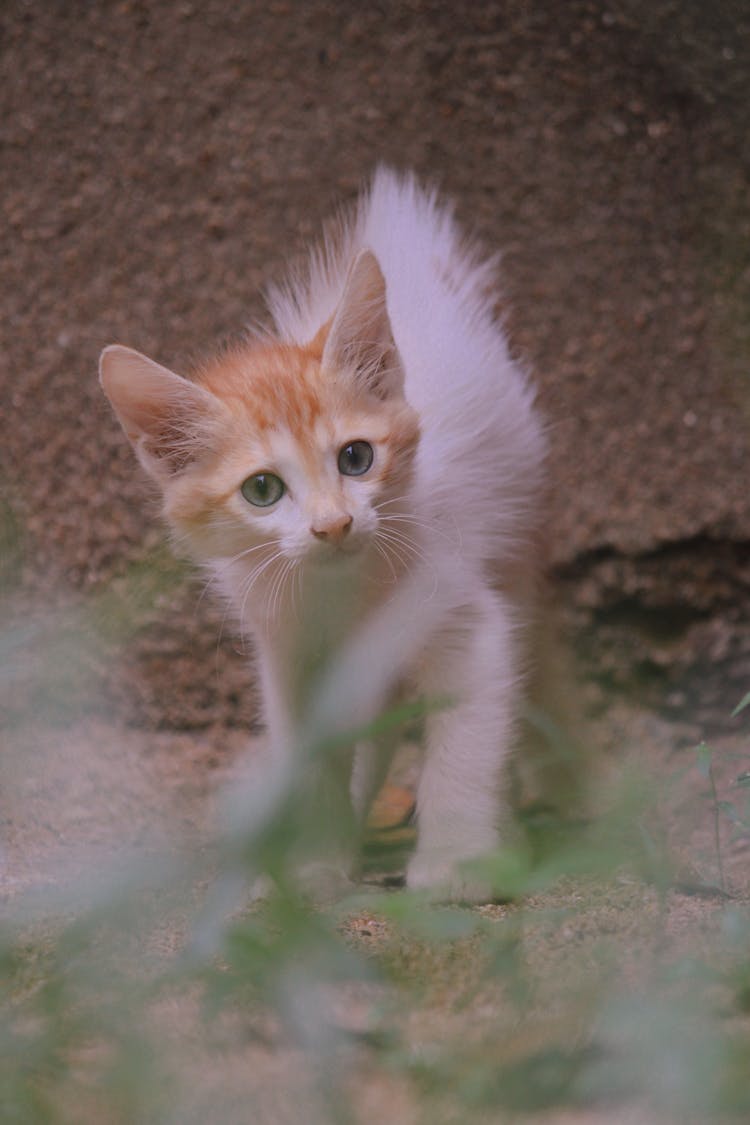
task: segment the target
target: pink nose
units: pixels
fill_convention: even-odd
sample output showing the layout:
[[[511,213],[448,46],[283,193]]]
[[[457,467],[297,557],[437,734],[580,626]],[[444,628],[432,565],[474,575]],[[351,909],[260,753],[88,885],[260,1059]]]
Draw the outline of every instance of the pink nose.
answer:
[[[347,514],[320,524],[320,526],[311,526],[311,532],[317,538],[335,544],[341,543],[350,530],[353,520],[351,515]]]

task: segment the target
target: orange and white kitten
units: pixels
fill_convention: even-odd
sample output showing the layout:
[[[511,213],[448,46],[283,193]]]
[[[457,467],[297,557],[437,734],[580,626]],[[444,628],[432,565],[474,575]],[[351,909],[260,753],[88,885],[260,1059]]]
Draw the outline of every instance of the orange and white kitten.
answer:
[[[493,311],[495,261],[482,258],[460,235],[450,208],[409,177],[381,168],[349,217],[337,223],[301,270],[267,295],[274,330],[225,350],[186,379],[127,347],[110,346],[101,354],[100,381],[144,468],[162,488],[165,516],[176,536],[213,575],[257,648],[267,721],[278,754],[288,753],[300,729],[333,683],[332,710],[343,710],[340,725],[368,722],[398,689],[451,702],[426,718],[424,762],[417,796],[418,842],[407,872],[407,884],[447,898],[481,900],[488,890],[464,871],[461,862],[496,848],[500,837],[504,762],[513,740],[522,678],[523,579],[533,568],[533,534],[545,443],[528,382],[511,357]],[[356,815],[363,818],[387,767],[384,753],[367,744],[356,752],[350,790]]]

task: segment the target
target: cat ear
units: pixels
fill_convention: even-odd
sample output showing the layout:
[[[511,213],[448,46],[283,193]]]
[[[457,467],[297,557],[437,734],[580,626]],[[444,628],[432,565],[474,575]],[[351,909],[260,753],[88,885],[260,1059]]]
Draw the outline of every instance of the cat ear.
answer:
[[[106,347],[100,356],[99,373],[100,383],[139,459],[146,470],[160,481],[180,471],[193,461],[208,442],[212,425],[216,424],[225,408],[213,394],[162,366],[135,350],[117,345]]]
[[[322,368],[342,373],[352,372],[366,389],[382,398],[403,394],[403,373],[387,310],[385,280],[377,260],[370,250],[362,250],[354,261],[346,281],[342,298],[334,315],[323,351]]]

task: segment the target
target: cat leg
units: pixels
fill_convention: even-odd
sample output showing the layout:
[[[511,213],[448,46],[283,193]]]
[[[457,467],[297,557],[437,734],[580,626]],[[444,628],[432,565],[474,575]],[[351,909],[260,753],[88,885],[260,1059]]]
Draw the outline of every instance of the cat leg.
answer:
[[[373,802],[384,782],[395,750],[395,741],[389,740],[388,744],[370,741],[358,743],[355,749],[350,788],[351,801],[358,824],[364,825]]]
[[[437,898],[455,901],[487,901],[492,895],[489,887],[461,870],[461,863],[498,847],[504,760],[512,740],[518,692],[518,672],[515,659],[515,627],[510,606],[498,594],[486,589],[473,605],[456,614],[452,623],[440,631],[430,645],[418,677],[425,700],[447,700],[446,707],[427,714],[425,759],[417,793],[418,844],[407,869],[407,885],[412,888],[431,888]]]
[[[397,750],[403,743],[404,733],[402,727],[398,726],[392,729],[382,731],[376,738],[359,741],[355,747],[350,783],[350,794],[355,817],[359,825],[364,828],[369,812],[385,781]],[[404,685],[399,685],[391,692],[390,703],[394,708],[404,701]]]
[[[352,868],[358,830],[352,811],[349,793],[352,754],[309,742],[285,661],[269,646],[258,643],[257,648],[266,727],[265,751],[256,771],[255,800],[261,802],[265,792],[270,807],[291,799],[294,809],[294,841],[290,843],[289,862],[290,872],[300,891],[320,904],[328,904],[353,890]],[[267,894],[268,880],[263,876],[256,884],[256,895]]]
[[[399,740],[395,733],[370,741],[363,741],[356,744],[350,771],[343,761],[328,764],[322,776],[311,781],[311,793],[319,827],[327,825],[319,858],[305,861],[299,869],[301,887],[319,901],[332,901],[351,891],[361,875],[362,845],[369,811],[385,780]],[[337,827],[334,832],[329,831],[334,821]],[[347,772],[349,776],[348,795],[346,789]]]

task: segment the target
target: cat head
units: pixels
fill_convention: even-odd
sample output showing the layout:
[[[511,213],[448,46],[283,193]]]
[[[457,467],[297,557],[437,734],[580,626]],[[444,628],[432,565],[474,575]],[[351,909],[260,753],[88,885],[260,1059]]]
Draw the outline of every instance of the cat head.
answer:
[[[384,279],[373,253],[364,250],[352,265],[337,312],[306,346],[255,341],[230,349],[186,379],[133,350],[116,345],[105,349],[100,360],[100,382],[143,466],[161,488],[165,515],[178,539],[202,562],[245,557],[256,566],[281,560],[308,561],[328,565],[364,550],[376,537],[382,514],[408,490],[419,434],[416,416],[404,399],[403,373],[386,310]]]

